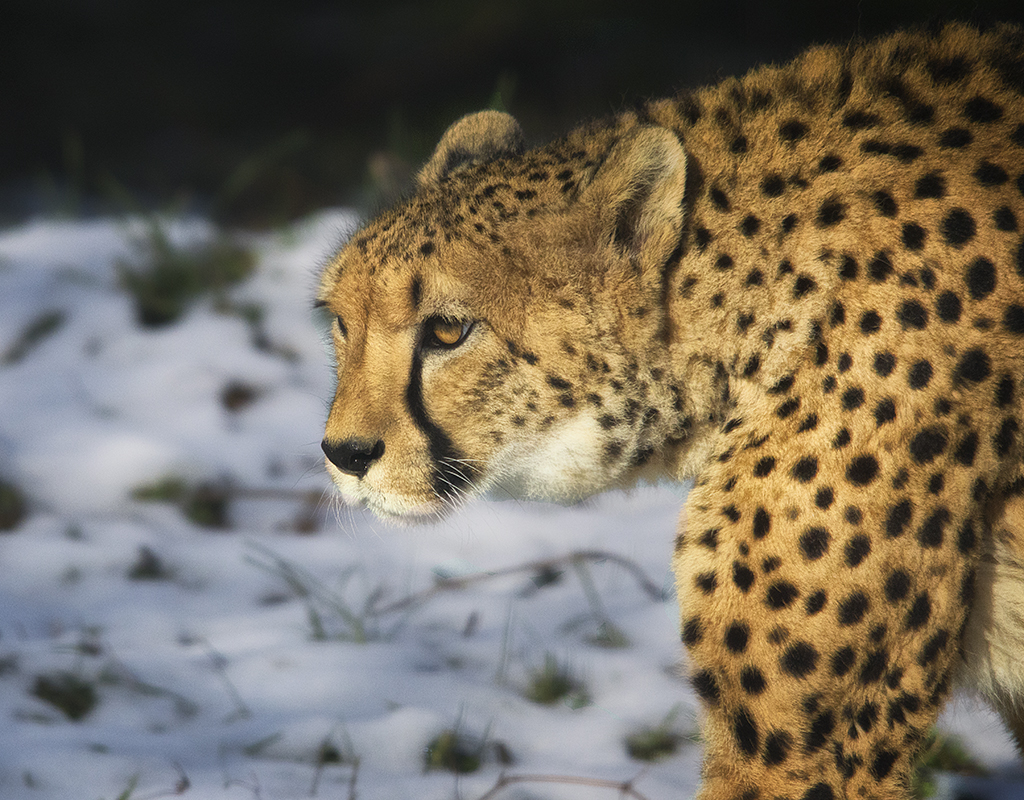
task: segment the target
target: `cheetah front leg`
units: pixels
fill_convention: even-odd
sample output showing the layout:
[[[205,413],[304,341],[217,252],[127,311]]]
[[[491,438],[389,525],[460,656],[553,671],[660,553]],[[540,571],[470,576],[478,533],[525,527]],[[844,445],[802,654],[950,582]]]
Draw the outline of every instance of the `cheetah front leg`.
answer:
[[[961,501],[972,496],[972,472],[957,462],[958,436],[972,437],[936,427],[896,432],[888,439],[866,434],[846,417],[810,407],[805,398],[799,412],[791,412],[801,386],[798,379],[789,393],[772,398],[775,430],[770,433],[763,416],[745,422],[739,414],[725,424],[715,458],[690,495],[674,562],[682,611],[682,638],[689,650],[691,678],[704,704],[706,752],[701,800],[907,798],[913,758],[947,694],[971,597],[980,532],[976,504]]]

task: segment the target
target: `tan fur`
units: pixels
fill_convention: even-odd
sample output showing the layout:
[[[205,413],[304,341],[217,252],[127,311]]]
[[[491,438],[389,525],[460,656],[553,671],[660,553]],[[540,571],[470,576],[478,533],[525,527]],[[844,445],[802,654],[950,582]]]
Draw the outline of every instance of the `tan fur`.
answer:
[[[961,25],[930,33],[904,33],[851,49],[818,47],[792,62],[586,126],[555,142],[525,152],[516,121],[494,111],[468,117],[452,126],[419,176],[418,192],[359,231],[325,269],[318,300],[334,314],[338,386],[323,440],[328,469],[344,497],[400,522],[442,515],[472,496],[494,491],[566,501],[641,480],[697,478],[679,532],[674,564],[694,685],[705,703],[706,760],[701,800],[907,798],[912,759],[955,679],[981,690],[1024,742],[1024,304],[1024,34],[1012,27],[980,34]]]

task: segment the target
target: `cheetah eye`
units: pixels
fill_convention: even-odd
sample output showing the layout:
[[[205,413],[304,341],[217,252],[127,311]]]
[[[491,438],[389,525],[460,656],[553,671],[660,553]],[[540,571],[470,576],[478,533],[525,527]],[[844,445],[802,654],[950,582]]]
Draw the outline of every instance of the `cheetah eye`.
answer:
[[[434,349],[442,349],[446,350],[453,349],[463,343],[473,327],[473,322],[452,320],[439,317],[432,317],[425,322],[423,346]]]
[[[336,320],[338,327],[340,333],[343,338],[347,338],[347,329],[341,317],[337,315]]]

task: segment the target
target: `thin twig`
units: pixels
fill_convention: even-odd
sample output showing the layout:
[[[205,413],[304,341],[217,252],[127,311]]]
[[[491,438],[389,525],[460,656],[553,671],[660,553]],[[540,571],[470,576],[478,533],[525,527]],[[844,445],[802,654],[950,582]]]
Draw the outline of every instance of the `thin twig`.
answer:
[[[488,580],[524,572],[538,572],[549,571],[558,567],[566,567],[586,561],[609,561],[623,568],[632,575],[640,587],[652,600],[659,601],[664,600],[664,594],[661,588],[652,581],[638,564],[622,556],[610,552],[597,550],[577,550],[563,556],[548,559],[531,561],[515,566],[457,577],[441,579],[429,588],[370,611],[372,615],[380,615],[402,611],[420,604],[440,593],[462,589],[474,584]]]
[[[611,780],[570,776],[546,775],[506,775],[502,774],[494,786],[477,800],[489,800],[509,785],[520,783],[553,783],[611,789],[619,791],[622,797],[631,797],[637,800],[648,800],[645,796],[633,788],[636,778],[629,781],[619,782]]]

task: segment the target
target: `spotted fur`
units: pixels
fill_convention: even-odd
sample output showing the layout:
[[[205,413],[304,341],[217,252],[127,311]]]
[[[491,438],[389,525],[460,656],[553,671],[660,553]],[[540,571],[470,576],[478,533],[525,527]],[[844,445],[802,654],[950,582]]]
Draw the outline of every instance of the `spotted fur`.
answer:
[[[912,759],[956,679],[975,687],[1001,712],[1020,744],[1024,739],[1024,234],[1024,33],[1006,26],[981,34],[956,24],[931,32],[900,33],[864,46],[814,48],[795,61],[603,120],[529,151],[513,119],[493,111],[467,117],[451,128],[421,174],[416,194],[357,232],[324,271],[318,301],[333,313],[338,385],[323,441],[329,470],[344,497],[398,521],[432,517],[486,490],[567,500],[644,479],[697,477],[678,532],[674,564],[692,680],[705,706],[704,800],[907,798]]]

